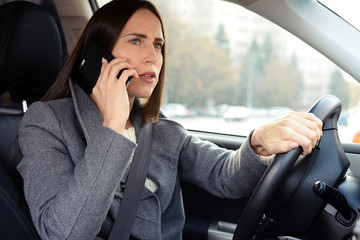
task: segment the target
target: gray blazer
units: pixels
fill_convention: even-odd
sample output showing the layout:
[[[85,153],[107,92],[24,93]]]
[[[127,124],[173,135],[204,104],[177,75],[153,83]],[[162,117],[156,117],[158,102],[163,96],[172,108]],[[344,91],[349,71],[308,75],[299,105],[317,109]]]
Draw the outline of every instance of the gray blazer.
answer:
[[[79,86],[70,81],[71,97],[53,101],[33,103],[26,113],[20,126],[19,139],[23,157],[18,169],[23,178],[25,196],[30,209],[33,221],[38,232],[43,239],[106,239],[110,231],[123,194],[119,186],[121,181],[125,182],[129,169],[129,161],[137,145],[120,134],[101,125],[103,120],[97,109],[89,97]],[[230,151],[219,147],[209,142],[203,141],[187,132],[181,125],[162,116],[154,125],[153,144],[148,177],[159,186],[154,193],[144,188],[132,233],[134,237],[141,239],[180,239],[184,222],[184,214],[180,189],[180,179],[194,184],[218,196],[228,198],[237,198],[250,194],[267,167],[254,153],[247,138],[238,151]],[[137,134],[141,124],[141,115],[135,112],[131,117]]]

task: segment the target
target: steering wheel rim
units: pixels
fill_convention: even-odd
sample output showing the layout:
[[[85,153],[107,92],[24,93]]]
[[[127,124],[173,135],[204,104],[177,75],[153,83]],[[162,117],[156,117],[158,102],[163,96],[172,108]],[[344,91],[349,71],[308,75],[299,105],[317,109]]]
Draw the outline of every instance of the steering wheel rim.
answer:
[[[272,164],[268,168],[259,182],[243,211],[238,222],[233,238],[233,240],[240,240],[252,239],[261,220],[262,216],[274,195],[278,190],[284,180],[290,172],[297,159],[303,151],[301,146],[286,153],[278,154]],[[332,95],[326,95],[318,100],[310,109],[309,112],[313,114],[325,123],[328,118],[336,113],[340,116],[341,108],[341,103],[339,99]]]

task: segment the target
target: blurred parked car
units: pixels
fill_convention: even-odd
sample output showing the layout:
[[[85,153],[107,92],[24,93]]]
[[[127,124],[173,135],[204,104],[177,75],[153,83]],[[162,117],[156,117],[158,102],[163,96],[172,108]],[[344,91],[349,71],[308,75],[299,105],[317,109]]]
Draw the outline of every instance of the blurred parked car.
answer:
[[[175,103],[171,103],[169,104],[164,104],[162,107],[162,109],[166,116],[170,117],[168,118],[182,117],[186,117],[190,116],[190,113],[186,106],[185,106],[181,104]]]
[[[241,121],[247,119],[249,116],[249,111],[246,107],[240,106],[230,106],[228,110],[223,114],[223,118],[228,121]]]

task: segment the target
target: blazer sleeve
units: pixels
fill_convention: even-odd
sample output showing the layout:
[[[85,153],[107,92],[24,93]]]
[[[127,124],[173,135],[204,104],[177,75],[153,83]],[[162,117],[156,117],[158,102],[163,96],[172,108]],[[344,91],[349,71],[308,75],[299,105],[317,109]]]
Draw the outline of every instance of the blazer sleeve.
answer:
[[[238,150],[234,151],[227,150],[207,141],[204,141],[195,136],[188,134],[181,149],[180,160],[180,175],[183,180],[190,182],[200,187],[217,196],[227,198],[238,198],[247,196],[252,193],[263,174],[269,165],[260,160],[253,150],[250,143],[251,132]]]
[[[19,132],[19,142],[23,157],[17,168],[23,177],[25,198],[29,206],[34,224],[42,239],[94,239],[99,232],[113,199],[115,191],[124,173],[130,158],[136,148],[136,144],[112,130],[102,126],[98,126],[91,142],[84,146],[85,150],[82,159],[75,165],[69,152],[68,146],[73,143],[68,139],[64,139],[63,129],[52,107],[43,101],[32,105],[24,116]]]

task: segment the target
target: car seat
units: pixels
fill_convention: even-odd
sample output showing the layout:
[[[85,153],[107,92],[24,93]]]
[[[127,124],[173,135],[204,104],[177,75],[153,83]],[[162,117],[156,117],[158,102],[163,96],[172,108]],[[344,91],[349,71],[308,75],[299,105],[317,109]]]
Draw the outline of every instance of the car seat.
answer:
[[[25,102],[29,104],[40,99],[55,80],[62,62],[63,52],[59,30],[52,15],[40,6],[29,2],[21,1],[15,1],[0,6],[0,94],[8,92],[13,102]],[[0,239],[40,239],[33,225],[23,193],[21,177],[16,168],[19,158],[19,154],[16,143],[18,128],[24,113],[13,114],[0,112]]]

